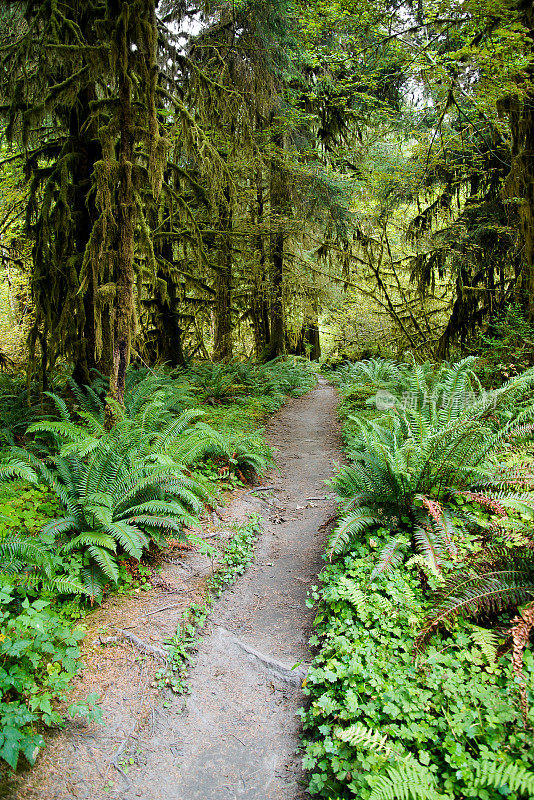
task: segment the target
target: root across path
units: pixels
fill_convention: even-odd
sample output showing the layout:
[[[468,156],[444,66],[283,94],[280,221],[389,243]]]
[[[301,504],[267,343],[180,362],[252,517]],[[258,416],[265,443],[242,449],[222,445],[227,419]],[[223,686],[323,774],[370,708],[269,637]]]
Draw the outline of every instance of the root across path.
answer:
[[[189,675],[190,694],[182,698],[165,691],[140,727],[125,735],[120,754],[110,753],[111,769],[106,772],[100,764],[99,774],[111,779],[99,784],[87,780],[69,793],[64,786],[45,794],[53,800],[76,800],[80,798],[127,800],[296,800],[307,797],[297,749],[299,732],[298,709],[304,701],[301,686],[311,655],[307,646],[314,612],[306,608],[307,592],[321,568],[326,524],[333,514],[334,503],[324,482],[332,473],[332,461],[340,457],[335,416],[336,397],[332,388],[321,380],[317,389],[290,403],[270,420],[267,430],[268,439],[275,452],[277,466],[264,481],[265,489],[241,494],[224,510],[225,521],[244,521],[250,513],[260,513],[264,521],[253,565],[214,606]],[[165,611],[148,619],[165,617]],[[32,792],[23,797],[38,796]]]

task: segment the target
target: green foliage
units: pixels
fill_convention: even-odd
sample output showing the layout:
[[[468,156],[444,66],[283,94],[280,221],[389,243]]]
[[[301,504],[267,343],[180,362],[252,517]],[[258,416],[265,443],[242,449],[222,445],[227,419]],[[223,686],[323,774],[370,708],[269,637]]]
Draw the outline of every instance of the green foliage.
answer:
[[[0,491],[0,575],[4,586],[12,585],[21,594],[39,589],[40,594],[83,594],[84,590],[78,580],[69,574],[61,574],[60,564],[68,571],[68,559],[63,559],[52,550],[50,541],[40,535],[42,528],[48,523],[51,516],[58,513],[61,507],[53,493],[49,489],[38,487],[27,488],[22,482],[3,484]]]
[[[461,492],[471,492],[471,500],[483,508],[504,503],[507,492],[512,502],[517,486],[517,475],[502,470],[498,476],[493,464],[505,441],[523,433],[521,423],[534,418],[534,403],[529,399],[524,408],[514,405],[529,397],[534,379],[532,371],[510,380],[498,390],[481,394],[473,372],[474,359],[465,359],[455,365],[399,367],[397,376],[402,375],[395,393],[388,393],[389,410],[372,420],[349,416],[350,433],[346,436],[351,464],[341,468],[331,483],[342,500],[342,519],[329,541],[330,558],[345,552],[364,533],[382,525],[391,532],[391,538],[383,549],[374,577],[382,571],[396,566],[410,549],[422,553],[434,573],[459,558],[458,545],[476,525],[472,504],[466,506],[457,500]],[[381,374],[389,374],[380,363]]]
[[[118,579],[117,550],[139,559],[151,540],[159,540],[163,534],[181,535],[183,523],[195,521],[209,495],[206,485],[199,479],[188,476],[178,462],[168,455],[168,451],[181,433],[185,423],[180,417],[155,435],[133,423],[123,419],[110,431],[94,437],[80,426],[68,421],[35,423],[31,430],[67,442],[58,453],[44,460],[20,449],[11,449],[12,457],[19,460],[26,459],[38,480],[54,491],[63,507],[64,515],[43,526],[41,534],[64,555],[80,551],[83,555],[80,578],[91,599],[100,599],[106,584],[116,584]]]
[[[434,628],[450,619],[459,615],[494,618],[499,613],[510,609],[515,610],[521,605],[534,598],[534,562],[531,546],[513,546],[509,544],[487,545],[479,552],[468,558],[446,577],[444,581],[431,595],[432,606],[425,622],[422,638],[426,638]]]
[[[304,766],[311,771],[310,793],[327,798],[406,798],[425,797],[452,800],[457,797],[497,800],[505,786],[507,795],[514,800],[528,796],[534,762],[529,733],[522,725],[514,685],[510,678],[510,656],[487,658],[487,636],[464,621],[457,621],[452,631],[432,637],[424,653],[414,660],[414,646],[427,606],[418,577],[403,569],[393,569],[377,583],[370,582],[374,562],[367,546],[357,544],[354,553],[323,569],[313,643],[322,645],[305,681],[310,706],[304,711],[305,747]],[[534,679],[534,663],[531,652],[527,650],[524,669],[530,687]],[[529,719],[534,721],[533,710],[529,710]]]
[[[533,365],[534,327],[526,318],[522,310],[517,306],[511,305],[492,322],[488,329],[473,342],[472,346],[479,354],[477,370],[485,386],[494,386],[525,370]]]
[[[350,465],[340,469],[332,482],[342,500],[342,517],[329,542],[331,562],[322,572],[323,589],[313,589],[319,604],[312,643],[321,647],[305,681],[310,703],[303,713],[306,752],[303,765],[310,770],[310,793],[331,799],[358,797],[365,800],[482,798],[496,800],[504,795],[515,800],[531,796],[534,767],[528,727],[533,721],[534,658],[530,649],[524,651],[522,665],[526,696],[521,695],[502,634],[507,615],[534,596],[534,575],[531,526],[534,514],[531,470],[526,474],[521,459],[509,467],[504,462],[517,439],[529,442],[532,432],[531,370],[490,393],[481,392],[471,358],[454,365],[399,365],[396,373],[383,364],[345,368],[344,391],[351,392],[351,374],[362,374],[363,388],[369,395],[369,375],[376,372],[388,392],[386,407],[378,408],[371,419],[349,415],[346,435]],[[475,616],[487,627],[498,622],[498,628],[476,627],[465,618]]]
[[[12,769],[16,769],[21,753],[31,765],[44,742],[42,735],[38,732],[41,726],[48,727],[62,725],[63,719],[54,706],[58,700],[65,700],[69,683],[80,667],[79,643],[84,634],[80,629],[71,629],[46,601],[38,600],[32,602],[27,598],[21,602],[14,594],[12,587],[3,586],[0,590],[1,608],[0,619],[0,756]],[[90,696],[85,703],[69,709],[73,714],[81,714],[91,719],[99,719],[100,713],[94,706],[95,696]]]
[[[205,362],[195,365],[183,374],[201,389],[204,402],[213,403],[234,401],[245,395],[257,396],[275,403],[275,407],[267,407],[267,411],[273,411],[282,404],[286,396],[298,396],[314,388],[316,384],[316,375],[312,363],[305,359],[294,357],[280,357],[263,364],[255,364],[251,362],[224,365]]]
[[[16,444],[23,436],[29,424],[39,416],[45,416],[45,409],[39,405],[35,392],[28,393],[25,379],[2,375],[0,379],[0,446]]]
[[[131,368],[127,371],[124,403],[121,407],[115,404],[114,409],[117,419],[126,419],[143,424],[148,416],[153,429],[161,427],[188,408],[197,407],[200,401],[190,380],[186,377],[173,377],[163,370],[149,370],[145,368]],[[69,380],[69,387],[76,402],[74,409],[82,419],[97,430],[104,428],[106,400],[109,392],[109,380],[104,376],[98,376],[90,386],[80,387],[73,381]]]

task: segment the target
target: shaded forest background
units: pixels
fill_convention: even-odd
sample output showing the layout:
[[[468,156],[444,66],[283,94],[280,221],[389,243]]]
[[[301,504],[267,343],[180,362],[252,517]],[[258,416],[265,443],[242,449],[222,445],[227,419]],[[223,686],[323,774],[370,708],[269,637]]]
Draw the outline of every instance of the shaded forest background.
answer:
[[[533,278],[532,78],[534,21],[530,3],[484,1],[411,3],[247,1],[192,4],[187,2],[4,0],[0,17],[1,55],[0,84],[3,136],[0,193],[2,348],[5,363],[23,361],[29,343],[29,370],[46,388],[48,375],[60,363],[82,384],[89,384],[94,369],[111,376],[111,394],[121,401],[128,362],[184,364],[193,356],[225,361],[252,356],[264,362],[286,352],[319,358],[321,345],[329,358],[378,352],[397,355],[409,350],[422,357],[442,357],[474,347],[480,331],[493,337],[506,311],[529,332],[534,311]]]

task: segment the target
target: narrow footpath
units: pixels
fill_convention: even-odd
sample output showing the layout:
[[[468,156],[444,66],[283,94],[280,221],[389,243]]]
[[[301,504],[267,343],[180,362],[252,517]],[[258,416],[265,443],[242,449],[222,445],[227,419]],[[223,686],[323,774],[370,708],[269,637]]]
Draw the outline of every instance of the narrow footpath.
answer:
[[[167,708],[162,706],[134,745],[144,755],[140,765],[128,773],[130,785],[123,793],[124,800],[235,800],[295,800],[306,797],[297,753],[299,725],[296,713],[303,700],[300,687],[306,664],[311,658],[307,645],[313,614],[305,605],[307,591],[321,567],[325,524],[335,509],[323,481],[331,475],[333,459],[338,457],[335,415],[336,400],[332,388],[322,382],[315,391],[292,402],[270,421],[268,439],[275,449],[278,468],[263,483],[273,489],[260,493],[264,500],[249,499],[250,511],[261,510],[265,523],[254,566],[220,601],[212,613],[209,633],[203,638],[190,679],[191,693],[185,700],[175,698]]]
[[[100,775],[114,780],[98,787],[88,776],[71,795],[74,777],[45,795],[55,800],[83,798],[122,800],[298,800],[308,797],[297,753],[300,726],[297,711],[304,701],[301,686],[311,655],[307,645],[314,613],[305,607],[307,592],[321,568],[326,526],[336,507],[324,482],[332,473],[332,462],[340,458],[334,389],[321,380],[317,389],[289,403],[268,423],[267,437],[275,452],[277,468],[264,478],[260,491],[242,493],[223,510],[225,522],[243,522],[251,512],[262,514],[265,529],[258,540],[255,563],[214,606],[190,674],[190,694],[181,698],[166,690],[121,754],[122,771],[98,769]],[[83,752],[72,737],[71,762]],[[75,763],[61,764],[60,773],[72,775]],[[33,782],[33,791],[23,797],[38,796],[39,790]]]

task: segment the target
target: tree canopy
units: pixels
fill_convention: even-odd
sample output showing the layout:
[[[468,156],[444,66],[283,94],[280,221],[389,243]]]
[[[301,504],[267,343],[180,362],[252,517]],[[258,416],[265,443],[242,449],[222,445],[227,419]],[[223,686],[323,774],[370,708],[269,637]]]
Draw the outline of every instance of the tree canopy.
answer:
[[[466,346],[512,304],[534,317],[532,213],[532,9],[521,2],[352,2],[226,1],[195,4],[177,2],[6,0],[0,19],[0,107],[4,135],[1,190],[3,270],[25,276],[32,299],[24,313],[30,353],[29,370],[45,377],[58,362],[69,364],[77,382],[88,384],[94,369],[111,376],[111,395],[122,401],[126,367],[132,358],[181,365],[194,354],[226,361],[239,356],[268,360],[288,351],[320,357],[322,340],[331,351],[343,350],[339,319],[386,327],[397,349],[439,356]]]

